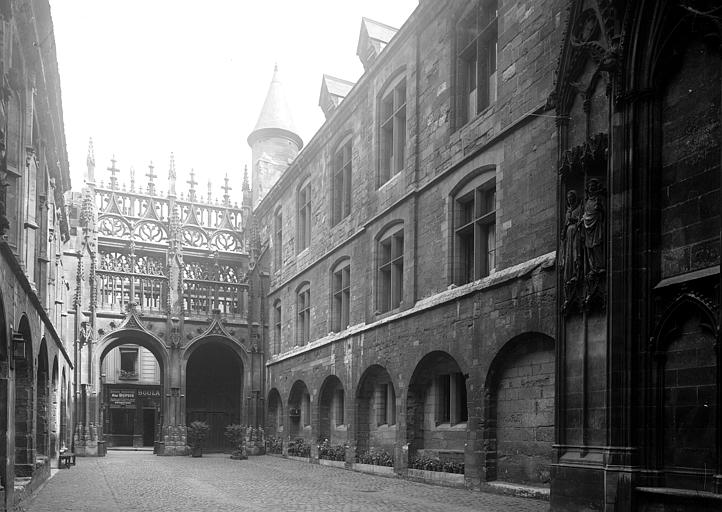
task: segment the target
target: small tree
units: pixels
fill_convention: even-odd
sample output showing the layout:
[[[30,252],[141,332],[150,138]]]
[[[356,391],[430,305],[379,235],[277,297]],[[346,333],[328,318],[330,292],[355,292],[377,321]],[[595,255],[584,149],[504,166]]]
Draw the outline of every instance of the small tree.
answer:
[[[241,460],[247,459],[246,448],[246,427],[239,424],[233,424],[225,426],[225,435],[233,445],[234,450],[231,456],[232,459]]]
[[[206,422],[200,421],[193,421],[187,428],[187,440],[190,447],[191,447],[193,456],[202,456],[201,447],[202,441],[207,438],[210,426]]]

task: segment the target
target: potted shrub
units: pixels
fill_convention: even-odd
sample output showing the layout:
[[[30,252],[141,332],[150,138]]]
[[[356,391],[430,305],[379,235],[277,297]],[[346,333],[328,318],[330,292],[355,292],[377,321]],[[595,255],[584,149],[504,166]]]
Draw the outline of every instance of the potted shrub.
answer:
[[[246,451],[246,427],[239,424],[226,425],[224,434],[233,445],[234,449],[230,457],[235,460],[244,460],[248,458]]]
[[[201,445],[203,440],[207,438],[209,431],[209,425],[203,421],[193,421],[187,428],[187,441],[191,449],[191,455],[194,457],[202,457],[202,449]]]

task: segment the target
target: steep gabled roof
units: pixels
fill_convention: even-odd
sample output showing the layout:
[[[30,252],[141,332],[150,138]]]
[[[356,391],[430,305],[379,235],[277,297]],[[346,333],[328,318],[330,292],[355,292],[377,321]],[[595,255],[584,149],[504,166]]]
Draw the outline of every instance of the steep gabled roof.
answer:
[[[357,55],[366,69],[371,62],[377,57],[398,31],[398,29],[382,23],[363,17],[362,20],[357,50]]]

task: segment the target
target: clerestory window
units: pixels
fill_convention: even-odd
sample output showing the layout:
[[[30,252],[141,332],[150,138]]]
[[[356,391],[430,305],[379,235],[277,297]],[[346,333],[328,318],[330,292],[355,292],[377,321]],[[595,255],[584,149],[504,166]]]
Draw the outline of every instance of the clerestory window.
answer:
[[[478,0],[462,17],[457,26],[457,63],[458,105],[457,114],[460,126],[472,120],[478,114],[495,102],[497,97],[497,74],[498,4],[497,0]]]
[[[403,169],[405,157],[406,133],[406,83],[405,78],[401,78],[392,84],[382,98],[380,108],[380,120],[379,177],[379,186],[386,182],[397,173]]]

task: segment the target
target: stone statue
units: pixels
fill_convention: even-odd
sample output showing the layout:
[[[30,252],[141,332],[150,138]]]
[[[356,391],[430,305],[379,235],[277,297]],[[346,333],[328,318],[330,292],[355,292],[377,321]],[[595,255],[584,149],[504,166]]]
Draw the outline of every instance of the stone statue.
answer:
[[[575,190],[569,190],[566,197],[567,202],[563,230],[561,236],[562,243],[561,250],[561,263],[563,270],[563,274],[564,283],[572,283],[576,282],[579,276],[580,266],[580,253],[579,224],[581,216],[581,205]]]
[[[595,178],[588,179],[586,187],[586,196],[581,224],[584,243],[586,274],[591,275],[597,274],[605,270],[604,240],[605,212],[603,203],[602,190],[599,180]]]

